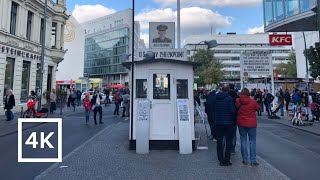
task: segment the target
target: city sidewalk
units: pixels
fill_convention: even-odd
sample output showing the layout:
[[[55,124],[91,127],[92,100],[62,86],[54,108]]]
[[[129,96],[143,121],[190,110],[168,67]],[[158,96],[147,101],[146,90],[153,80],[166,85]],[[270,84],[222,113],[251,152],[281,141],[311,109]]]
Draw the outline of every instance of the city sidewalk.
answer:
[[[314,125],[298,125],[300,126],[293,125],[291,121],[290,122],[287,116],[287,112],[285,110],[284,115],[285,116],[279,116],[279,113],[276,114],[282,119],[268,119],[266,113],[262,113],[262,115],[260,118],[259,116],[257,117],[258,119],[261,118],[268,120],[270,120],[277,123],[288,126],[294,128],[304,131],[314,134],[318,136],[320,136],[320,122],[318,121],[316,121],[312,124]],[[311,118],[311,116],[308,117]]]
[[[117,124],[111,125],[106,128],[69,154],[63,158],[63,163],[56,163],[34,179],[38,180],[47,179],[45,180],[66,179],[74,180],[83,179],[128,179],[133,180],[152,179],[156,180],[169,179],[176,180],[181,179],[186,180],[201,179],[205,180],[212,179],[226,179],[230,180],[235,179],[245,180],[268,179],[277,180],[289,178],[259,157],[256,158],[260,165],[255,167],[248,165],[243,165],[241,161],[241,157],[239,149],[236,150],[236,154],[232,156],[231,161],[234,165],[226,167],[219,166],[216,153],[216,142],[212,141],[209,142],[209,149],[205,150],[198,150],[189,155],[180,155],[179,151],[167,150],[151,150],[149,154],[143,155],[136,154],[135,151],[128,150],[129,144],[128,136],[129,126],[127,122],[120,122]]]
[[[6,117],[3,115],[4,116],[0,116],[0,137],[16,133],[17,131],[18,118],[20,118],[21,114],[22,113],[15,113],[14,115],[14,119],[10,121],[6,121]],[[60,115],[60,110],[58,107],[57,110],[52,114],[48,113],[48,118],[62,118],[66,116],[70,115],[83,111],[83,107],[81,106],[76,106],[75,112],[73,112],[73,108],[67,108],[65,107],[62,111],[62,115]],[[28,129],[42,124],[44,123],[28,123],[25,125],[23,125],[23,130]]]

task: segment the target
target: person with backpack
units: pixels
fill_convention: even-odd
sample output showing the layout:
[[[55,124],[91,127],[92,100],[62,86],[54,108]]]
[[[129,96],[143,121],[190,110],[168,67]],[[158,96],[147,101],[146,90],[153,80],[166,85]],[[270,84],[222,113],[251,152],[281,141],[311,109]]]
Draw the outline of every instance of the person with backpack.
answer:
[[[274,96],[267,91],[269,90],[266,90],[264,97],[264,102],[268,116],[269,117],[271,117],[271,104],[274,99]]]
[[[113,98],[114,98],[115,109],[113,115],[119,115],[119,108],[121,101],[122,97],[121,99],[120,93],[121,92],[117,91]]]
[[[288,89],[286,89],[284,94],[284,98],[286,105],[286,111],[290,110],[289,109],[288,107],[289,107],[291,97]]]

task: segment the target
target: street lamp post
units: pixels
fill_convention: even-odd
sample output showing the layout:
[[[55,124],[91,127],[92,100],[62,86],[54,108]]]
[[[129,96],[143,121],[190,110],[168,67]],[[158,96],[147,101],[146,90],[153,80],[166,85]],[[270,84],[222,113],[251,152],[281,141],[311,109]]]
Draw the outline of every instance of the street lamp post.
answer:
[[[130,116],[131,114],[130,121],[130,125],[131,123],[130,130],[130,147],[129,147],[131,150],[134,149],[133,136],[133,110],[134,88],[134,54],[134,40],[135,32],[134,34],[135,28],[134,30],[135,25],[134,18],[135,6],[135,2],[136,1],[132,0],[132,51],[131,53],[132,57],[131,62],[132,60],[131,67],[131,91],[130,93],[131,97],[130,106],[131,111]]]
[[[307,53],[307,49],[305,35],[304,31],[303,32],[302,31],[304,40],[305,52],[305,57],[306,71],[306,78],[307,92],[307,98],[309,98],[309,92],[310,94],[309,89],[309,71],[308,64]]]
[[[44,61],[45,51],[45,47],[46,27],[47,5],[47,0],[45,0],[44,9],[44,15],[43,22],[44,22],[41,42],[42,47],[41,48],[41,66],[40,81],[40,85],[39,89],[40,91],[39,95],[40,93],[39,102],[39,107],[37,108],[41,108],[42,104],[43,85],[43,81],[44,67]]]
[[[196,51],[197,50],[197,46],[201,44],[202,43],[204,43],[204,45],[207,45],[207,49],[208,49],[218,46],[218,44],[216,40],[212,40],[208,41],[204,40],[206,41],[202,41],[196,44],[187,44],[183,47],[186,47],[188,45],[195,45],[194,51],[195,50]],[[192,57],[194,58],[194,56],[195,52],[194,52]]]

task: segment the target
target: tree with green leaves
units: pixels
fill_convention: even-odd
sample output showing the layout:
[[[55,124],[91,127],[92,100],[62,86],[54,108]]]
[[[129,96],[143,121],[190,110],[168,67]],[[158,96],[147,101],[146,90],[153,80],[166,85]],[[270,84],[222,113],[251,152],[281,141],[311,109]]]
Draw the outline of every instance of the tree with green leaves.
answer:
[[[296,56],[295,51],[292,51],[289,55],[288,59],[288,63],[281,63],[276,66],[276,70],[277,68],[279,75],[282,77],[289,78],[295,78],[297,77],[297,73]]]
[[[315,44],[316,49],[312,46],[308,49],[305,50],[304,53],[307,58],[309,62],[310,67],[309,69],[311,72],[311,77],[316,78],[319,76],[320,76],[320,46],[319,44]]]
[[[195,71],[195,75],[200,77],[196,79],[196,83],[198,83],[198,85],[203,86],[209,84],[214,84],[218,85],[218,84],[224,77],[224,71],[222,70],[223,66],[221,62],[216,58],[214,56],[214,51],[209,49],[198,49],[194,56],[194,61],[199,65],[196,69]]]

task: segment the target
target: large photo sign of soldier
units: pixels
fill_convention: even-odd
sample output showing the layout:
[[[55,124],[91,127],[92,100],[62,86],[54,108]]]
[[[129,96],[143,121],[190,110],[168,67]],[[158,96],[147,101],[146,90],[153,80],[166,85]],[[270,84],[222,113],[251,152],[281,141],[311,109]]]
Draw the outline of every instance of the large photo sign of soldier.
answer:
[[[173,22],[150,22],[149,25],[149,42],[150,48],[171,49],[175,47],[175,23]]]

